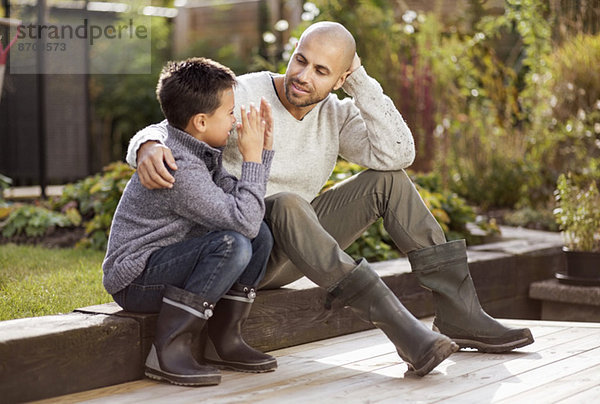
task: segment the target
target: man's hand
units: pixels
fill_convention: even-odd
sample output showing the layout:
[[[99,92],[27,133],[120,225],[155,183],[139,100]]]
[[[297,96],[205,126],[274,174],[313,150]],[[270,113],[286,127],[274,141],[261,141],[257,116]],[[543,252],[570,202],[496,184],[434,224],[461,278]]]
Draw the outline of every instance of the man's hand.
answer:
[[[267,150],[272,150],[273,146],[273,120],[271,107],[264,97],[262,97],[260,107],[260,115],[261,119],[265,122],[264,142],[263,148]]]
[[[349,69],[351,73],[358,69],[361,65],[361,61],[357,53],[356,52],[352,63],[350,69]]]
[[[174,177],[171,175],[165,166],[165,162],[173,171],[178,169],[170,149],[160,143],[153,141],[149,141],[142,144],[139,149],[137,155],[138,166],[137,171],[141,184],[148,189],[155,189],[172,188],[175,181]]]

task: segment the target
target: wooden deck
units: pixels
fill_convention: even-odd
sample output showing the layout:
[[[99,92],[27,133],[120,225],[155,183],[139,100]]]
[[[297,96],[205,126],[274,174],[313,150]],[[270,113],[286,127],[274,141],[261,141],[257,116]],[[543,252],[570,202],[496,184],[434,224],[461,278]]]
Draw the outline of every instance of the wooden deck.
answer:
[[[404,374],[408,367],[398,359],[393,346],[379,330],[371,330],[279,350],[272,352],[278,359],[279,367],[275,372],[264,374],[247,374],[232,372],[223,372],[222,384],[212,387],[186,388],[153,381],[148,379],[40,401],[44,403],[195,403],[328,403],[333,402],[356,403],[384,402],[395,403],[499,403],[596,403],[600,402],[600,323],[581,323],[504,320],[507,324],[530,327],[536,341],[531,345],[507,354],[483,354],[475,352],[457,352],[422,379]]]

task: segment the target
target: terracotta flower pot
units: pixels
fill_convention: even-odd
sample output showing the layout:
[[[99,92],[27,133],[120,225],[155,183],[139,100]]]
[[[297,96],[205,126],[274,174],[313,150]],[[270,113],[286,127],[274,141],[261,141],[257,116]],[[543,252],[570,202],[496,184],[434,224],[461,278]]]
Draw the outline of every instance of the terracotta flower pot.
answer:
[[[564,272],[558,272],[554,275],[561,283],[586,286],[600,286],[600,252],[592,252],[572,251],[562,248],[566,258],[566,268]]]

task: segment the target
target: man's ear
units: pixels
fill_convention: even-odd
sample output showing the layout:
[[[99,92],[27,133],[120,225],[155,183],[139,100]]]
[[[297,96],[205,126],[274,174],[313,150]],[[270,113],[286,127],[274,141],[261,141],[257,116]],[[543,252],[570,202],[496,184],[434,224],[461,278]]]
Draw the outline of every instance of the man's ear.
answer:
[[[333,89],[333,90],[337,90],[342,87],[345,82],[347,78],[352,72],[349,70],[348,70],[340,76]]]

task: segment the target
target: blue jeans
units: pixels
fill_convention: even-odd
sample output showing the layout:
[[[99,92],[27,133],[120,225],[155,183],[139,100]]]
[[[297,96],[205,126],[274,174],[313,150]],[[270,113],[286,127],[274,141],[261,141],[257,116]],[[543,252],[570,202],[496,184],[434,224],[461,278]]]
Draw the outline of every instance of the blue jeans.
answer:
[[[200,296],[207,302],[214,304],[237,282],[246,286],[256,287],[264,275],[267,263],[273,244],[273,238],[267,225],[263,221],[258,236],[251,240],[234,231],[216,231],[162,248],[152,253],[143,272],[127,287],[113,295],[114,300],[127,311],[151,313],[159,311],[162,303],[162,298],[166,285],[175,286]]]

